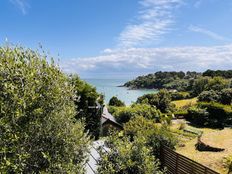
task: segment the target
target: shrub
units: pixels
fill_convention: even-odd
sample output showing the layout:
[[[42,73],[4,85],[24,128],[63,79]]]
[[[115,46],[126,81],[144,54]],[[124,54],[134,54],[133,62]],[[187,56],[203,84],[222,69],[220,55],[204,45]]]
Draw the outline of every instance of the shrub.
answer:
[[[162,112],[165,113],[172,111],[174,107],[172,103],[171,102],[171,96],[169,92],[167,90],[163,89],[164,90],[160,90],[157,94],[146,94],[138,98],[136,103],[146,103],[150,105],[154,106]]]
[[[188,115],[188,111],[186,110],[182,110],[174,112],[174,114],[176,118],[181,117],[182,117],[186,118]]]
[[[69,83],[68,79],[53,62],[49,65],[46,61],[46,55],[42,55],[31,50],[18,47],[12,48],[3,46],[0,50],[0,141],[0,172],[5,173],[84,173],[83,165],[86,160],[86,153],[89,142],[88,138],[84,132],[84,125],[80,122],[74,123],[73,119],[75,115],[74,96],[73,88]]]
[[[228,174],[231,174],[232,172],[232,155],[230,155],[228,156],[223,159],[223,163],[224,167],[228,170]]]
[[[220,93],[216,91],[212,90],[208,91],[203,91],[198,97],[198,101],[205,102],[216,102],[220,100]]]
[[[114,115],[117,121],[122,124],[128,122],[130,119],[135,117],[136,116],[141,116],[146,118],[155,120],[156,121],[160,121],[161,115],[160,111],[155,108],[155,107],[145,104],[134,104],[130,107],[121,107],[117,109],[114,113]]]
[[[139,116],[132,119],[127,123],[124,126],[124,130],[126,135],[128,135],[132,140],[134,136],[135,137],[138,137],[145,138],[144,142],[145,141],[147,146],[152,148],[152,153],[157,157],[159,157],[160,153],[160,147],[163,145],[167,146],[173,149],[174,149],[175,146],[177,142],[177,140],[172,134],[166,126],[158,127],[153,120],[149,120],[140,116]]]
[[[198,125],[204,126],[213,127],[223,128],[227,123],[230,124],[232,123],[232,106],[220,104],[220,103],[211,102],[209,103],[198,103],[198,106],[196,107],[190,108],[188,111],[189,114],[187,118],[194,123]]]
[[[190,93],[186,92],[173,92],[169,93],[171,94],[171,98],[172,102],[174,100],[179,100],[186,99],[190,98]]]
[[[208,119],[209,121],[209,114],[205,108],[193,107],[192,107],[188,109],[188,117],[187,115],[186,119],[192,122],[197,125],[202,126],[206,126],[207,124]]]
[[[125,106],[125,103],[118,99],[117,97],[113,96],[109,101],[109,106],[117,106],[118,107]]]
[[[98,166],[97,170],[99,174],[129,174],[133,173],[140,174],[160,174],[164,173],[159,169],[159,161],[155,159],[155,158],[151,153],[151,149],[146,146],[145,146],[143,138],[135,138],[132,142],[126,137],[121,138],[117,136],[111,136],[109,141],[108,142],[110,149],[108,152],[103,152],[102,151],[100,160],[98,162]]]
[[[232,103],[232,88],[226,88],[228,89],[223,89],[221,93],[221,97],[220,101],[222,104],[231,105]]]

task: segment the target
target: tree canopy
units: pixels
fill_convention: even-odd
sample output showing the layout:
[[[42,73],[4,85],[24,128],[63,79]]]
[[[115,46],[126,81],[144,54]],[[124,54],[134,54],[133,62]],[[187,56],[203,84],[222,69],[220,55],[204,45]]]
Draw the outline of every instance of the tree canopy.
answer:
[[[52,60],[50,64],[46,60],[48,55],[43,55],[29,49],[25,49],[20,47],[1,47],[0,50],[0,171],[4,173],[84,173],[83,165],[86,160],[86,153],[88,149],[89,142],[89,138],[84,132],[84,126],[82,122],[75,122],[74,118],[76,114],[74,101],[75,97],[73,86],[71,86],[66,75],[62,73]]]

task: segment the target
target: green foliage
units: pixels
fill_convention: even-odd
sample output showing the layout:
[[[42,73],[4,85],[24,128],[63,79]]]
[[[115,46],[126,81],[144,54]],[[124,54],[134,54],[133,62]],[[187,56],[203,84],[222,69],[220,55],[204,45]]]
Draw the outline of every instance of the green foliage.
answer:
[[[118,107],[125,106],[125,103],[118,99],[117,97],[113,96],[109,101],[109,106],[117,106]]]
[[[107,143],[110,148],[111,149],[107,152],[102,152],[101,154],[101,158],[98,162],[98,174],[130,174],[134,173],[139,174],[160,174],[164,173],[159,169],[159,161],[155,159],[151,152],[151,149],[147,147],[144,143],[145,139],[141,137],[139,138],[135,138],[134,141],[129,141],[128,137],[123,137],[121,138],[115,135],[110,137]]]
[[[203,102],[218,102],[220,99],[220,93],[217,91],[211,90],[209,91],[203,91],[198,97],[198,101]]]
[[[232,78],[232,70],[223,70],[225,71],[221,70],[215,70],[217,71],[212,70],[208,70],[204,72],[203,75],[204,76],[208,76],[213,77],[220,76],[226,78]]]
[[[136,103],[146,103],[152,106],[154,106],[162,112],[165,113],[172,111],[174,106],[173,105],[171,102],[171,96],[169,92],[167,90],[163,89],[156,94],[146,94],[138,98]]]
[[[209,81],[209,77],[201,77],[199,78],[194,80],[193,84],[191,88],[192,88],[192,94],[193,96],[197,96],[202,92],[207,89],[206,88],[206,87]]]
[[[149,74],[144,76],[140,76],[135,79],[124,84],[124,86],[134,89],[142,88],[153,89],[164,89],[181,91],[190,92],[191,96],[191,97],[195,97],[199,95],[201,92],[205,91],[214,90],[219,91],[226,88],[231,88],[232,86],[232,78],[231,74],[232,70],[224,71],[219,71],[221,70],[216,71],[208,70],[207,71],[203,73],[203,76],[201,73],[193,72],[189,72],[185,73],[180,71],[181,72],[157,72],[153,74]],[[176,100],[175,96],[176,97],[180,100],[184,96],[178,96],[173,95],[174,100]],[[180,98],[177,97],[182,97]]]
[[[207,122],[209,119],[209,114],[205,108],[193,107],[192,107],[188,109],[188,117],[187,115],[186,119],[199,126],[207,126],[208,124],[208,122]]]
[[[230,156],[226,156],[223,160],[223,163],[224,167],[228,170],[228,174],[231,174],[232,172],[232,155],[228,155]]]
[[[204,91],[198,96],[198,100],[202,102],[216,102],[228,105],[231,105],[232,101],[232,88],[226,88],[220,91],[216,91],[212,90],[208,91]]]
[[[210,78],[206,87],[206,90],[213,90],[218,91],[222,90],[226,88],[229,88],[230,86],[230,82],[231,84],[230,80],[226,79],[225,79],[222,77],[212,77],[214,78]]]
[[[69,83],[68,79],[53,62],[49,65],[46,61],[46,55],[41,55],[37,52],[19,47],[12,48],[3,46],[0,50],[0,169],[1,173],[84,173],[83,165],[86,160],[86,152],[88,148],[89,139],[84,132],[84,128],[81,122],[74,123],[75,107],[73,100],[74,96],[73,88]]]
[[[232,106],[230,105],[224,105],[219,103],[212,102],[208,103],[198,103],[198,107],[194,107],[188,110],[189,114],[188,119],[194,123],[198,125],[212,127],[217,127],[222,128],[226,125],[224,124],[231,124],[232,122]]]
[[[220,102],[223,104],[230,105],[232,104],[232,88],[226,88],[228,89],[223,89],[221,92]]]
[[[171,92],[170,95],[171,95],[171,99],[172,101],[176,100],[189,99],[190,97],[190,93],[186,92]]]
[[[225,79],[221,77],[212,77],[214,78],[208,77],[201,77],[195,80],[194,81],[192,88],[192,95],[194,96],[198,96],[201,92],[206,91],[212,90],[217,91],[224,90],[222,89],[229,88],[230,86],[230,80]]]
[[[124,84],[124,86],[131,88],[136,88],[134,89],[140,88],[157,89],[161,89],[165,88],[168,89],[176,89],[179,91],[185,91],[188,89],[189,85],[189,80],[192,79],[197,78],[200,74],[201,73],[191,72],[187,72],[186,74],[183,72],[182,71],[178,72],[162,72],[160,71],[153,74],[149,74],[145,76],[140,76],[135,79]]]
[[[76,109],[77,110],[76,119],[84,119],[86,123],[85,128],[85,130],[89,131],[90,135],[94,136],[97,139],[99,137],[100,127],[100,123],[101,113],[100,109],[95,108],[96,106],[96,101],[100,99],[101,96],[96,92],[96,88],[93,87],[84,81],[80,79],[77,75],[71,75],[69,81],[70,79],[70,83],[74,86],[75,96],[76,94],[77,98],[75,101]]]
[[[122,124],[128,122],[130,119],[135,117],[136,116],[141,116],[146,118],[151,119],[158,121],[160,121],[161,115],[160,111],[158,110],[154,107],[150,105],[144,104],[134,104],[130,107],[121,107],[117,108],[115,112],[113,114],[118,122]]]
[[[157,157],[159,157],[160,149],[161,145],[164,145],[169,147],[173,149],[177,142],[176,138],[175,138],[166,126],[158,127],[154,121],[153,120],[149,120],[143,117],[139,116],[137,117],[135,117],[129,121],[129,122],[124,125],[124,130],[126,135],[130,137],[130,139],[134,139],[134,137],[145,138],[144,142],[145,141],[147,146],[152,148],[152,153]]]
[[[181,117],[182,117],[186,118],[188,115],[188,111],[186,110],[180,110],[175,112],[174,113],[175,117],[178,117],[176,118]]]

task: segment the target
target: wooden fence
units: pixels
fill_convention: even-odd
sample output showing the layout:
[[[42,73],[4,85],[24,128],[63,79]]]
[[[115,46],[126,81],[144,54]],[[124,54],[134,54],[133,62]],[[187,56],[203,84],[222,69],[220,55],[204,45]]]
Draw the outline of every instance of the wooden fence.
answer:
[[[167,147],[163,146],[161,149],[161,161],[162,165],[166,167],[168,171],[166,172],[169,174],[219,174],[211,169],[196,162],[184,156],[179,154],[176,152],[172,150]]]

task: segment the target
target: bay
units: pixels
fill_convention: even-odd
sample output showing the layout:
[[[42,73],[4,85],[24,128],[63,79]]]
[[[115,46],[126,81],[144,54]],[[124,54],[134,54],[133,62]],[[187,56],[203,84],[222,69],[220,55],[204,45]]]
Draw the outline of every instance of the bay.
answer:
[[[96,87],[97,91],[105,96],[105,102],[108,103],[111,97],[115,96],[119,98],[121,100],[127,105],[129,105],[136,101],[138,97],[139,97],[145,94],[152,93],[156,93],[159,91],[155,90],[147,89],[143,89],[129,90],[128,88],[124,87],[117,87],[123,84],[129,80],[127,79],[83,79],[86,81],[90,84]]]

